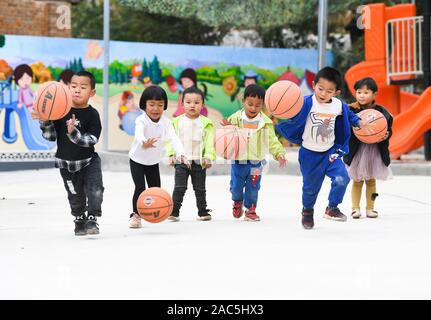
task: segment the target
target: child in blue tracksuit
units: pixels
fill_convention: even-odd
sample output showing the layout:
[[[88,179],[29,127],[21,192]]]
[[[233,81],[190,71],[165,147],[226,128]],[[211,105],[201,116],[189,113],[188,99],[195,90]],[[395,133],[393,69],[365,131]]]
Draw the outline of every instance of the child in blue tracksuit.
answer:
[[[348,152],[349,141],[351,133],[351,125],[358,128],[362,125],[359,117],[353,113],[345,103],[335,97],[340,93],[342,78],[339,71],[330,67],[325,67],[318,72],[313,83],[314,94],[304,98],[304,104],[299,114],[287,121],[276,125],[276,130],[284,137],[293,143],[301,145],[299,152],[299,162],[303,179],[302,202],[303,206],[302,215],[302,224],[305,229],[312,229],[314,225],[314,206],[325,176],[330,177],[332,181],[328,206],[323,217],[338,221],[346,221],[346,217],[337,207],[342,201],[350,179],[341,157]]]

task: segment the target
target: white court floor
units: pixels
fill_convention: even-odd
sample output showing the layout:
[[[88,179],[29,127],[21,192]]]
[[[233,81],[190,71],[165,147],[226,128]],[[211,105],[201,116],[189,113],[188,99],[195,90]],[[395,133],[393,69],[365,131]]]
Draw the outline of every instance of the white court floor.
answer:
[[[197,222],[193,190],[189,184],[179,223],[165,222],[158,224],[145,223],[144,228],[139,230],[128,229],[128,216],[131,211],[132,182],[128,172],[104,172],[105,194],[99,236],[76,237],[73,233],[73,221],[60,175],[57,169],[33,171],[0,172],[0,224],[0,299],[431,299],[431,177],[403,176],[377,185],[379,194],[376,204],[381,216],[377,219],[349,220],[343,223],[324,220],[323,214],[331,181],[326,180],[317,203],[314,230],[303,230],[300,221],[301,176],[267,175],[263,177],[258,212],[262,219],[258,224],[236,220],[232,218],[228,176],[208,176],[207,181],[207,198],[215,220],[208,222]],[[162,176],[162,186],[170,192],[173,187],[173,176]],[[344,202],[340,207],[346,214],[350,214],[350,185]]]

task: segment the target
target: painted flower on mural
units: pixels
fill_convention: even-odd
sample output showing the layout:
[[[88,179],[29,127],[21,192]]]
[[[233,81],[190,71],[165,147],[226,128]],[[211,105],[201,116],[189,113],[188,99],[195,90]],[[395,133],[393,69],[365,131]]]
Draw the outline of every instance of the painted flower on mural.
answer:
[[[232,96],[237,91],[238,85],[236,79],[232,76],[228,77],[223,80],[223,89],[225,93],[229,96]]]

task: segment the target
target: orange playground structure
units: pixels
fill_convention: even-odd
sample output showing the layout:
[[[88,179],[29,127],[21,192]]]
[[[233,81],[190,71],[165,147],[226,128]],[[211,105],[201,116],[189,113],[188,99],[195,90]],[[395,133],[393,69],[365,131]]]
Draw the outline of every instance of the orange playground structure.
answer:
[[[379,88],[376,102],[386,107],[394,115],[393,134],[390,140],[390,150],[392,158],[397,158],[418,148],[424,144],[424,134],[431,129],[431,87],[425,88],[421,95],[412,94],[412,85],[424,82],[418,77],[423,75],[422,46],[427,44],[423,41],[422,26],[424,18],[416,15],[416,6],[412,4],[402,4],[390,7],[380,3],[365,6],[362,14],[365,31],[365,60],[349,69],[345,76],[350,92],[354,92],[353,86],[356,81],[364,77],[371,77],[375,79]]]

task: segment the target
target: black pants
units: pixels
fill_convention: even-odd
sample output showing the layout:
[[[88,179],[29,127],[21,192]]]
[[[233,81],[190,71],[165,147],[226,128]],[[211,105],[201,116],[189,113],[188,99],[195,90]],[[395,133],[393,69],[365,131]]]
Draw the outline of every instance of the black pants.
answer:
[[[63,179],[65,188],[66,188],[68,194],[68,198],[71,210],[71,214],[74,216],[79,216],[88,211],[88,215],[93,215],[97,217],[100,217],[102,213],[101,206],[103,199],[103,194],[104,190],[102,178],[101,161],[99,156],[96,153],[91,160],[89,165],[77,172],[72,173],[65,169],[60,169],[60,173]]]
[[[173,201],[174,205],[172,215],[175,216],[179,216],[179,211],[181,207],[185,193],[187,189],[188,180],[189,174],[191,177],[191,179],[196,198],[196,202],[198,210],[198,215],[203,215],[207,213],[206,190],[205,186],[206,182],[206,169],[203,169],[201,165],[196,163],[193,160],[191,170],[187,168],[187,166],[183,164],[175,164],[175,185],[173,195]]]
[[[146,179],[148,187],[161,187],[161,182],[160,178],[159,165],[157,164],[149,166],[143,165],[136,162],[130,159],[130,167],[133,181],[135,185],[135,189],[132,201],[133,211],[134,213],[138,213],[137,208],[137,202],[140,195],[146,188],[145,181]]]

